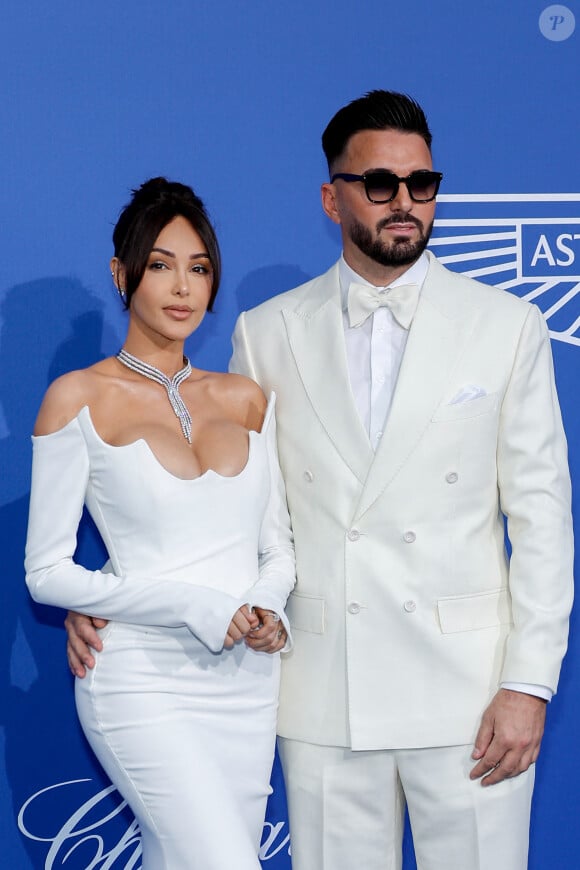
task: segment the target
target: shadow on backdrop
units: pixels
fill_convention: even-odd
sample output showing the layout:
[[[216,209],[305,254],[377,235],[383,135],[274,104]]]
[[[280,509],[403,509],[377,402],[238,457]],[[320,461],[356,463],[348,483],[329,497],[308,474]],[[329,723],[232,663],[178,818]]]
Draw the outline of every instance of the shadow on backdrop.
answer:
[[[259,268],[248,273],[236,288],[237,311],[247,310],[258,305],[274,296],[294,288],[310,280],[312,276],[305,273],[297,266],[282,264],[277,264]]]
[[[21,806],[33,793],[59,782],[91,777],[104,787],[108,784],[88,751],[76,717],[71,679],[66,660],[62,611],[32,603],[25,586],[23,564],[29,496],[31,448],[30,437],[42,397],[49,383],[64,372],[88,366],[100,359],[104,325],[103,302],[87,291],[79,281],[56,276],[16,286],[6,292],[0,310],[2,325],[0,336],[0,392],[4,414],[5,436],[0,443],[2,454],[0,522],[3,538],[3,582],[6,592],[0,612],[0,705],[5,736],[7,786],[11,794],[13,826]],[[38,836],[51,838],[61,823],[71,815],[70,794],[49,793],[50,810],[31,820]],[[105,560],[102,545],[88,518],[84,518],[79,533],[79,561],[94,568]],[[43,866],[49,845],[21,838],[33,867]],[[64,698],[70,709],[54,703],[54,698]]]

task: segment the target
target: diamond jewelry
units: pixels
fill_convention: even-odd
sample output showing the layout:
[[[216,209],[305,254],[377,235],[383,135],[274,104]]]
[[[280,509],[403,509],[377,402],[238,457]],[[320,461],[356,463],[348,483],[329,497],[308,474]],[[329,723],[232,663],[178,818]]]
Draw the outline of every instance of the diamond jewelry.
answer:
[[[116,358],[125,366],[135,372],[160,384],[166,389],[169,401],[180,423],[184,437],[191,445],[191,431],[192,423],[191,416],[179,392],[179,386],[190,376],[192,369],[189,359],[183,357],[185,366],[170,379],[157,368],[141,360],[129,353],[125,349],[121,349]]]

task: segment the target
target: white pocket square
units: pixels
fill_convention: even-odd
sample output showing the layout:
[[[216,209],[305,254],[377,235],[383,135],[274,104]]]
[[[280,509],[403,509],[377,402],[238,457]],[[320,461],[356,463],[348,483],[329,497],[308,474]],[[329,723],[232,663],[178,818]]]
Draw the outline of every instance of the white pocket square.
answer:
[[[487,395],[486,391],[483,387],[472,384],[466,384],[456,393],[449,403],[450,405],[468,402]]]

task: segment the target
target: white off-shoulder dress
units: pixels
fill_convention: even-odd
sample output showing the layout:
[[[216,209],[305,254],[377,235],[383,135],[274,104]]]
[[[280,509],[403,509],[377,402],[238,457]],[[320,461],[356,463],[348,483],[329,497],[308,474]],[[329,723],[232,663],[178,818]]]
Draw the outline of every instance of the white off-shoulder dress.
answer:
[[[283,608],[294,581],[294,561],[290,526],[275,445],[274,399],[272,395],[261,432],[250,432],[248,462],[238,476],[225,477],[211,470],[194,479],[178,479],[160,464],[144,439],[118,448],[105,443],[95,431],[87,406],[58,433],[33,438],[33,472],[26,560],[27,583],[35,600],[111,620],[101,634],[105,646],[85,679],[76,679],[77,709],[85,734],[108,775],[131,806],[142,830],[143,870],[256,870],[274,749],[280,656],[250,650],[242,643],[227,651],[222,646],[232,616],[244,602],[278,612],[289,630]],[[110,558],[110,572],[88,570],[73,562],[78,526],[85,503],[104,541]]]

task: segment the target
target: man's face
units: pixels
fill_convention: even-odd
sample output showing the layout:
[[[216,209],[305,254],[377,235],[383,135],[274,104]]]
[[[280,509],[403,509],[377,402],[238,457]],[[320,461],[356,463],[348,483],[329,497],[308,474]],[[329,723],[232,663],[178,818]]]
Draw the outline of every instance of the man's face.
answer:
[[[388,203],[376,204],[368,201],[363,182],[348,182],[338,178],[334,183],[322,184],[322,199],[324,210],[333,221],[341,226],[344,255],[347,262],[356,272],[374,283],[381,284],[386,279],[393,280],[418,258],[427,245],[434,220],[435,202],[417,203],[412,200],[405,184],[401,182],[396,196]],[[424,140],[417,134],[388,129],[380,131],[371,130],[358,132],[351,137],[344,152],[332,167],[332,172],[343,172],[361,175],[373,170],[386,169],[403,178],[416,170],[432,170],[431,154]]]

